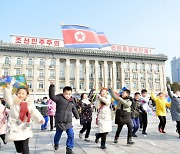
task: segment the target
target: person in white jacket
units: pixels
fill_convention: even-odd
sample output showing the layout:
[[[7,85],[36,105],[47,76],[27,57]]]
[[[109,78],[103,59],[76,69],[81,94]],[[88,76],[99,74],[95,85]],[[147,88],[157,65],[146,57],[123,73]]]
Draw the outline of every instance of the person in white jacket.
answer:
[[[106,88],[103,88],[100,92],[100,94],[97,94],[96,100],[97,98],[98,102],[97,100],[98,109],[98,113],[96,121],[98,125],[98,133],[96,133],[96,137],[95,142],[98,143],[99,139],[100,137],[101,139],[101,147],[99,148],[106,149],[106,145],[105,147],[106,141],[106,137],[108,133],[112,131],[112,128],[111,113],[110,107],[111,103],[111,97],[108,93]]]
[[[29,154],[29,138],[31,138],[33,134],[31,125],[32,121],[32,119],[36,119],[40,124],[43,124],[44,123],[44,119],[40,112],[37,110],[34,104],[34,102],[32,98],[30,98],[28,89],[24,88],[19,88],[16,93],[17,94],[12,95],[12,87],[13,83],[9,84],[11,85],[6,85],[8,86],[4,89],[4,93],[3,98],[10,108],[8,123],[8,129],[6,135],[7,142],[8,141],[14,141],[15,146],[16,150],[18,153]]]

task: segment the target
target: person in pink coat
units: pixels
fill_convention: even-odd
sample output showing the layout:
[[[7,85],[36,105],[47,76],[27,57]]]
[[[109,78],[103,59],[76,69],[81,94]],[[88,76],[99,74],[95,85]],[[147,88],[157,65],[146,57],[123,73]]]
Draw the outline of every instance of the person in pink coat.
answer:
[[[7,118],[9,111],[10,110],[6,108],[2,103],[2,99],[0,99],[0,136],[3,141],[4,145],[5,143],[6,145],[5,136],[7,128]]]
[[[50,129],[52,132],[54,127],[53,122],[55,117],[56,109],[56,103],[50,99],[48,101],[48,114],[50,118]]]

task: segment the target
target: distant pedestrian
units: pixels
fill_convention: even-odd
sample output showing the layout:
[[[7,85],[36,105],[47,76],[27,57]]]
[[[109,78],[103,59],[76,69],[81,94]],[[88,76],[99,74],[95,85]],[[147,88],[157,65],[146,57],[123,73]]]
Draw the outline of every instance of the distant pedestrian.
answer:
[[[108,92],[107,90],[109,89],[104,88],[102,90],[101,88],[100,94],[97,94],[96,99],[97,99],[96,104],[97,102],[96,106],[98,106],[98,111],[97,115],[96,124],[98,124],[98,133],[96,133],[96,137],[95,142],[98,143],[100,137],[101,139],[101,144],[100,148],[102,149],[106,149],[106,137],[108,133],[112,131],[112,128],[111,113],[110,107],[111,103],[111,98],[109,94],[108,96]]]
[[[81,96],[80,102],[81,106],[80,121],[80,122],[83,126],[84,127],[80,130],[79,135],[79,136],[81,139],[83,134],[86,130],[85,138],[85,141],[90,141],[89,138],[90,130],[91,130],[92,114],[92,106],[90,100],[89,100],[87,95],[86,93],[82,93]]]
[[[171,105],[172,104],[168,103],[164,96],[164,95],[161,91],[156,98],[156,96],[155,96],[153,92],[151,92],[151,98],[155,101],[156,107],[156,114],[158,117],[160,121],[158,127],[159,132],[162,133],[167,133],[164,131],[166,124],[166,107],[170,107]]]
[[[50,130],[53,131],[55,118],[56,108],[56,103],[50,99],[49,99],[47,103],[48,107],[48,114],[50,118]]]
[[[171,93],[171,90],[170,85],[167,85],[167,88],[168,94],[171,99],[171,108],[170,108],[172,119],[174,122],[175,120],[177,124],[176,126],[176,130],[179,135],[179,139],[180,137],[180,90],[176,90],[174,94]]]
[[[59,142],[63,131],[66,131],[68,138],[67,137],[66,148],[66,154],[73,154],[74,140],[74,133],[72,123],[72,112],[77,120],[78,118],[79,120],[79,115],[77,110],[76,107],[76,102],[75,104],[74,99],[72,96],[72,88],[68,86],[64,87],[63,90],[63,94],[59,94],[55,95],[55,87],[53,83],[51,81],[51,84],[49,88],[49,96],[56,104],[56,113],[55,120],[56,132],[54,138],[54,149],[57,150],[58,150],[59,146]]]
[[[43,100],[42,100],[40,105],[42,106],[38,107],[39,110],[43,116],[45,121],[45,123],[41,125],[41,130],[47,130],[47,125],[49,120],[48,115],[48,108],[47,99],[48,101],[47,97],[43,97]]]

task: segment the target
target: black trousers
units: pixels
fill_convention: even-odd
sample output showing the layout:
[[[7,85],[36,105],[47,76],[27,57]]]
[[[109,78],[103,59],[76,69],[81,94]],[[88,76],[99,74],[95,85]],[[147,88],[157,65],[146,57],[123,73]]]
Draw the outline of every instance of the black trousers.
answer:
[[[142,114],[141,112],[139,119],[140,117],[140,128],[144,129],[141,131],[146,132],[148,120],[147,119],[147,114],[148,113],[144,112]]]
[[[29,138],[25,140],[15,141],[14,140],[14,144],[16,148],[16,151],[19,153],[25,154],[29,154]]]
[[[102,138],[101,139],[101,146],[105,146],[106,142],[106,137],[108,133],[109,132],[104,132],[106,133],[97,133],[96,135],[96,139]]]
[[[124,125],[126,124],[128,128],[128,133],[127,140],[129,140],[132,136],[132,124],[131,117],[125,117],[122,121],[122,123],[119,123],[117,129],[115,136],[115,137],[119,137],[119,136]]]
[[[3,141],[4,144],[5,142],[5,134],[1,134],[0,136]]]
[[[166,123],[166,116],[158,116],[158,117],[160,121],[158,126],[159,130],[161,128],[163,130],[164,130]]]
[[[53,130],[54,126],[54,124],[53,126],[54,122],[55,116],[51,116],[50,114],[49,118],[50,116],[50,130]]]
[[[178,134],[180,135],[180,121],[176,121],[177,125],[176,126]]]
[[[86,130],[85,138],[88,138],[90,133],[91,127],[91,122],[86,122],[88,123],[83,123],[83,127],[80,131],[81,134],[85,132]]]

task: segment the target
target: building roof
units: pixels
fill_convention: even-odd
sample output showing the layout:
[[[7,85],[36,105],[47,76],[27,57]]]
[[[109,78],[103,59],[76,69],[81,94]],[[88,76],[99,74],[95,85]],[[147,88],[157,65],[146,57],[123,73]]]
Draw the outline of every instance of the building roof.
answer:
[[[95,49],[91,49],[73,48],[53,47],[44,46],[34,45],[15,44],[11,43],[0,43],[0,52],[3,51],[13,52],[34,53],[46,53],[53,54],[74,55],[90,56],[93,57],[93,56],[98,57],[104,57],[119,58],[132,59],[151,60],[165,61],[169,58],[165,55],[163,54],[150,54],[132,53],[116,51],[105,50]]]

